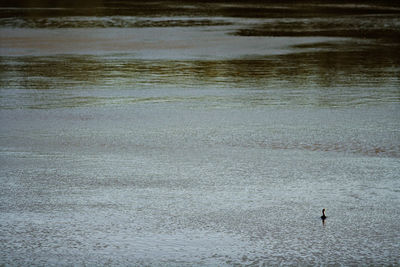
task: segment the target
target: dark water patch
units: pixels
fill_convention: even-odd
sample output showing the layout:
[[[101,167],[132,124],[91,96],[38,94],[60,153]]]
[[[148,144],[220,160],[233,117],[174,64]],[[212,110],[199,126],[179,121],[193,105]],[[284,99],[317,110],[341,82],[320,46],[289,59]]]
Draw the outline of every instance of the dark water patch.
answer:
[[[28,28],[132,28],[155,27],[182,27],[215,26],[231,25],[232,23],[222,20],[200,19],[156,19],[148,20],[138,19],[134,17],[80,17],[77,16],[73,17],[64,17],[42,18],[0,18],[0,26],[5,27]]]
[[[81,3],[68,5],[49,4],[33,6],[26,5],[18,7],[11,6],[11,7],[0,8],[0,17],[6,18],[19,17],[41,18],[50,17],[86,16],[107,16],[148,16],[152,17],[179,16],[197,16],[204,15],[204,12],[199,12],[195,9],[177,4],[173,5],[169,5],[165,3],[157,2],[139,2],[120,1],[122,2],[113,6],[105,5],[102,3],[88,3],[88,5],[82,5]]]
[[[217,60],[146,60],[130,59],[123,56],[111,56],[107,57],[91,56],[14,57],[0,57],[0,99],[2,108],[47,108],[107,105],[130,105],[140,103],[180,103],[192,105],[227,106],[293,105],[297,106],[336,107],[366,105],[379,105],[385,103],[398,103],[400,99],[400,59],[397,52],[399,47],[395,45],[389,45],[382,49],[369,44],[363,45],[341,43],[333,44],[323,43],[298,47],[302,52],[284,55],[271,56],[255,59]]]
[[[178,16],[217,16],[247,18],[291,18],[328,17],[380,14],[400,14],[400,5],[386,1],[366,1],[362,2],[358,1],[327,1],[323,3],[316,1],[279,1],[279,4],[275,1],[237,1],[233,2],[227,1],[148,1],[144,2],[136,1],[86,1],[83,3],[76,1],[8,1],[2,1],[0,12],[0,17],[4,18],[27,17],[37,17],[35,18],[74,16],[149,16],[153,17]]]
[[[280,30],[249,29],[241,29],[236,32],[237,35],[244,36],[268,36],[281,37],[285,36],[296,37],[310,37],[314,36],[337,37],[348,37],[363,38],[388,39],[392,39],[396,41],[400,39],[400,32],[392,29],[390,30],[378,30],[368,29],[360,30],[354,29],[322,30],[301,30],[297,31],[289,30]]]
[[[98,61],[94,60],[87,56],[85,57],[71,56],[73,57],[63,57],[59,58],[55,57],[49,57],[45,58],[41,57],[26,57],[10,61],[10,59],[4,58],[0,61],[0,67],[2,75],[1,81],[11,78],[8,84],[2,84],[3,87],[15,87],[15,83],[19,83],[21,84],[15,88],[36,89],[55,89],[59,86],[53,87],[57,84],[61,85],[63,89],[75,84],[75,81],[84,81],[87,83],[95,82],[97,75],[94,74],[108,69],[100,65]],[[13,73],[17,74],[19,76],[13,76]]]
[[[316,43],[299,44],[291,46],[294,48],[305,49],[316,49],[333,50],[333,51],[338,49],[339,46],[343,47],[342,48],[346,46],[346,44],[344,43],[340,44],[339,42],[318,42]],[[360,45],[361,47],[361,44]]]
[[[305,37],[316,36],[339,37],[365,38],[372,39],[380,39],[389,40],[396,43],[399,43],[400,37],[400,32],[399,28],[400,22],[397,15],[395,16],[365,16],[348,18],[294,19],[291,20],[285,19],[267,22],[250,28],[236,30],[235,34],[242,36],[278,36]]]
[[[258,18],[299,18],[322,17],[350,16],[357,15],[386,14],[400,13],[400,9],[386,8],[370,6],[357,6],[347,5],[339,6],[341,5],[328,6],[311,3],[296,3],[298,4],[290,3],[292,4],[270,5],[253,5],[255,6],[248,5],[228,6],[230,7],[223,6],[216,10],[217,14],[229,17]]]
[[[322,43],[299,45],[294,48],[300,49],[298,53],[282,55],[226,60],[141,60],[122,56],[68,56],[32,57],[0,57],[1,82],[2,88],[15,86],[23,81],[21,88],[29,89],[60,88],[77,85],[94,85],[113,86],[117,84],[124,87],[136,84],[174,84],[180,86],[212,84],[216,86],[223,84],[234,87],[250,86],[258,88],[269,87],[280,81],[285,81],[297,87],[316,85],[320,87],[345,86],[350,87],[364,86],[370,84],[398,84],[400,58],[397,45],[378,46],[368,43],[351,43],[340,42],[336,43]],[[39,85],[46,81],[49,86],[43,87]]]

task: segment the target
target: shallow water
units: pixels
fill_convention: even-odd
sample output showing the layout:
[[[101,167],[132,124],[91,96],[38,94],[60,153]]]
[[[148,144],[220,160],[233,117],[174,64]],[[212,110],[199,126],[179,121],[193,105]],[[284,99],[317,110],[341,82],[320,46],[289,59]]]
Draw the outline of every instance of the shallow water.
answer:
[[[117,8],[113,2],[87,2],[97,8],[74,8],[70,6],[30,7],[23,1],[13,7],[7,0],[0,12],[0,181],[0,265],[153,265],[157,266],[294,265],[399,265],[400,145],[400,69],[399,44],[395,37],[398,31],[398,7],[386,5],[314,6],[310,9],[294,5],[216,3],[207,5],[190,2],[186,5],[151,3],[146,5],[125,1],[118,2],[126,8]],[[319,217],[322,208],[326,208],[328,218],[323,225]],[[352,30],[359,28],[368,33],[364,37]],[[319,26],[322,34],[314,34]]]

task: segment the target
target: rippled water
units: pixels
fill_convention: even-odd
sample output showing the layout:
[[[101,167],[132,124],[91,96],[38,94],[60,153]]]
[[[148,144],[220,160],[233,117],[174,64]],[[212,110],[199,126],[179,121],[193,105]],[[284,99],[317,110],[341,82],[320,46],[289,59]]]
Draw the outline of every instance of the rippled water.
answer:
[[[287,265],[400,265],[400,211],[400,105],[399,7],[393,3],[329,5],[254,2],[232,3],[220,1],[175,3],[118,1],[89,1],[81,7],[62,2],[50,7],[39,1],[4,1],[0,12],[0,265],[99,265],[212,266],[249,265],[256,266]],[[328,218],[323,224],[320,218],[321,208],[326,208]]]

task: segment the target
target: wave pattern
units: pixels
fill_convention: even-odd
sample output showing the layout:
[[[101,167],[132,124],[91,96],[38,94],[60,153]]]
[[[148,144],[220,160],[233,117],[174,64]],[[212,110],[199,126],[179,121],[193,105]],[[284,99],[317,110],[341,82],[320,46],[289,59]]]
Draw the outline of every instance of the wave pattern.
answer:
[[[25,28],[132,28],[155,27],[187,27],[210,26],[215,26],[230,25],[231,23],[222,19],[214,20],[204,18],[188,19],[181,18],[161,19],[140,19],[133,17],[75,17],[57,17],[9,18],[0,18],[0,27]]]
[[[336,152],[340,153],[353,154],[373,157],[378,156],[400,158],[400,146],[396,145],[382,146],[370,144],[352,143],[343,143],[339,142],[327,143],[309,143],[311,144],[303,143],[281,143],[278,142],[274,143],[259,143],[260,147],[267,147],[273,149],[290,149],[288,150],[297,149],[310,151],[331,152]]]

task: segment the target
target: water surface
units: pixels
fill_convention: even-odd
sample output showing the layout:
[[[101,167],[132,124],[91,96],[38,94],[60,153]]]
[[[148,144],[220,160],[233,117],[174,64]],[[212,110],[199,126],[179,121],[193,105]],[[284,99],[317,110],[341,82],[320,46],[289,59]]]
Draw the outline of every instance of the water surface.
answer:
[[[152,265],[156,266],[305,265],[399,265],[400,145],[400,103],[399,6],[388,2],[360,4],[331,2],[323,5],[312,2],[297,4],[260,1],[231,3],[222,1],[176,3],[172,2],[88,1],[83,7],[62,1],[50,7],[39,1],[5,1],[0,10],[0,263],[7,265]],[[326,208],[328,218],[323,225],[319,217],[322,208]]]

